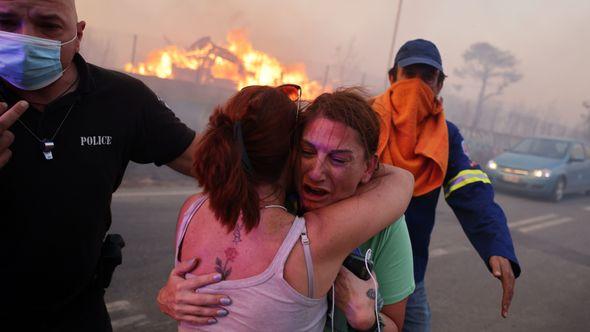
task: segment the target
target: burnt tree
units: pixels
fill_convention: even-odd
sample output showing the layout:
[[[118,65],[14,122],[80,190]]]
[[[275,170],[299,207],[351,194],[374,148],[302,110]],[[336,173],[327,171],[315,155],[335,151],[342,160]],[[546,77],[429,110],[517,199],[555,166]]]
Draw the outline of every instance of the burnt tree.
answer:
[[[505,88],[509,85],[520,80],[522,76],[516,69],[517,60],[510,52],[501,50],[490,44],[483,42],[472,44],[469,49],[464,52],[463,57],[465,62],[464,66],[454,71],[458,77],[479,80],[481,84],[475,108],[475,112],[472,123],[472,127],[477,127],[481,118],[483,106],[490,98],[501,95]]]

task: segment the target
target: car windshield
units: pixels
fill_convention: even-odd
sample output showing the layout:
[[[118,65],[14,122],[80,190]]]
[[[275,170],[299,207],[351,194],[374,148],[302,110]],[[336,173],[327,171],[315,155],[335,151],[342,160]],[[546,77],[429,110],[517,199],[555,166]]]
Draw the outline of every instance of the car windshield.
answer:
[[[532,155],[556,159],[560,159],[564,157],[568,149],[569,143],[563,141],[547,139],[539,139],[527,138],[522,141],[515,146],[511,151],[517,153]]]

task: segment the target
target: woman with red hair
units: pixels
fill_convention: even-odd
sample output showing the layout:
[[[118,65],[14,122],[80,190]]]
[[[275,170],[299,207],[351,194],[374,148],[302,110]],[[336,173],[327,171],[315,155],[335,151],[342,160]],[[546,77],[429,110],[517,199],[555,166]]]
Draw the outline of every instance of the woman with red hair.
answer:
[[[179,330],[234,331],[268,330],[275,331],[322,331],[326,317],[326,295],[335,279],[346,256],[355,248],[399,218],[407,207],[413,187],[412,177],[406,172],[391,166],[380,166],[376,174],[372,172],[377,165],[363,177],[361,186],[353,196],[306,213],[301,218],[289,213],[283,204],[292,181],[292,154],[298,107],[280,88],[252,86],[241,90],[222,107],[216,109],[210,119],[208,128],[200,139],[193,172],[204,191],[189,198],[182,207],[179,217],[176,242],[176,262],[198,258],[201,264],[185,277],[217,272],[216,279],[223,281],[197,289],[199,293],[228,295],[232,300],[231,313],[220,307],[216,316],[228,315],[219,320],[211,318],[208,325],[192,325],[186,322],[180,322]]]

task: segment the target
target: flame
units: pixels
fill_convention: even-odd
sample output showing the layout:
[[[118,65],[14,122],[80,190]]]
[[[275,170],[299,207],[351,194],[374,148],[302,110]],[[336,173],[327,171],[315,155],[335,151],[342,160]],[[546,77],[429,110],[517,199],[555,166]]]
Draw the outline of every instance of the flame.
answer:
[[[188,49],[172,45],[151,52],[145,61],[137,64],[127,63],[124,68],[126,72],[149,76],[155,76],[165,79],[181,79],[180,77],[193,79],[200,83],[206,84],[216,80],[228,80],[234,83],[237,90],[250,85],[266,85],[275,86],[286,83],[301,85],[303,98],[312,99],[323,92],[324,88],[319,82],[309,79],[304,64],[284,65],[276,58],[264,52],[254,49],[252,45],[248,40],[244,31],[240,30],[231,30],[227,36],[227,45],[223,47],[218,47],[208,40],[200,47]]]

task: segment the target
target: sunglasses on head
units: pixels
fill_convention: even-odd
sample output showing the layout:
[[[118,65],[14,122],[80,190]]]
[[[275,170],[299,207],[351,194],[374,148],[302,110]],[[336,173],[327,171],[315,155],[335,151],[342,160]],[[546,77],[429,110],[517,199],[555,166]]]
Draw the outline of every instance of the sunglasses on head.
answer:
[[[298,116],[301,109],[302,89],[299,85],[293,84],[284,84],[277,87],[280,91],[284,93],[291,101],[296,102],[297,102],[297,107],[296,120],[298,120]]]

